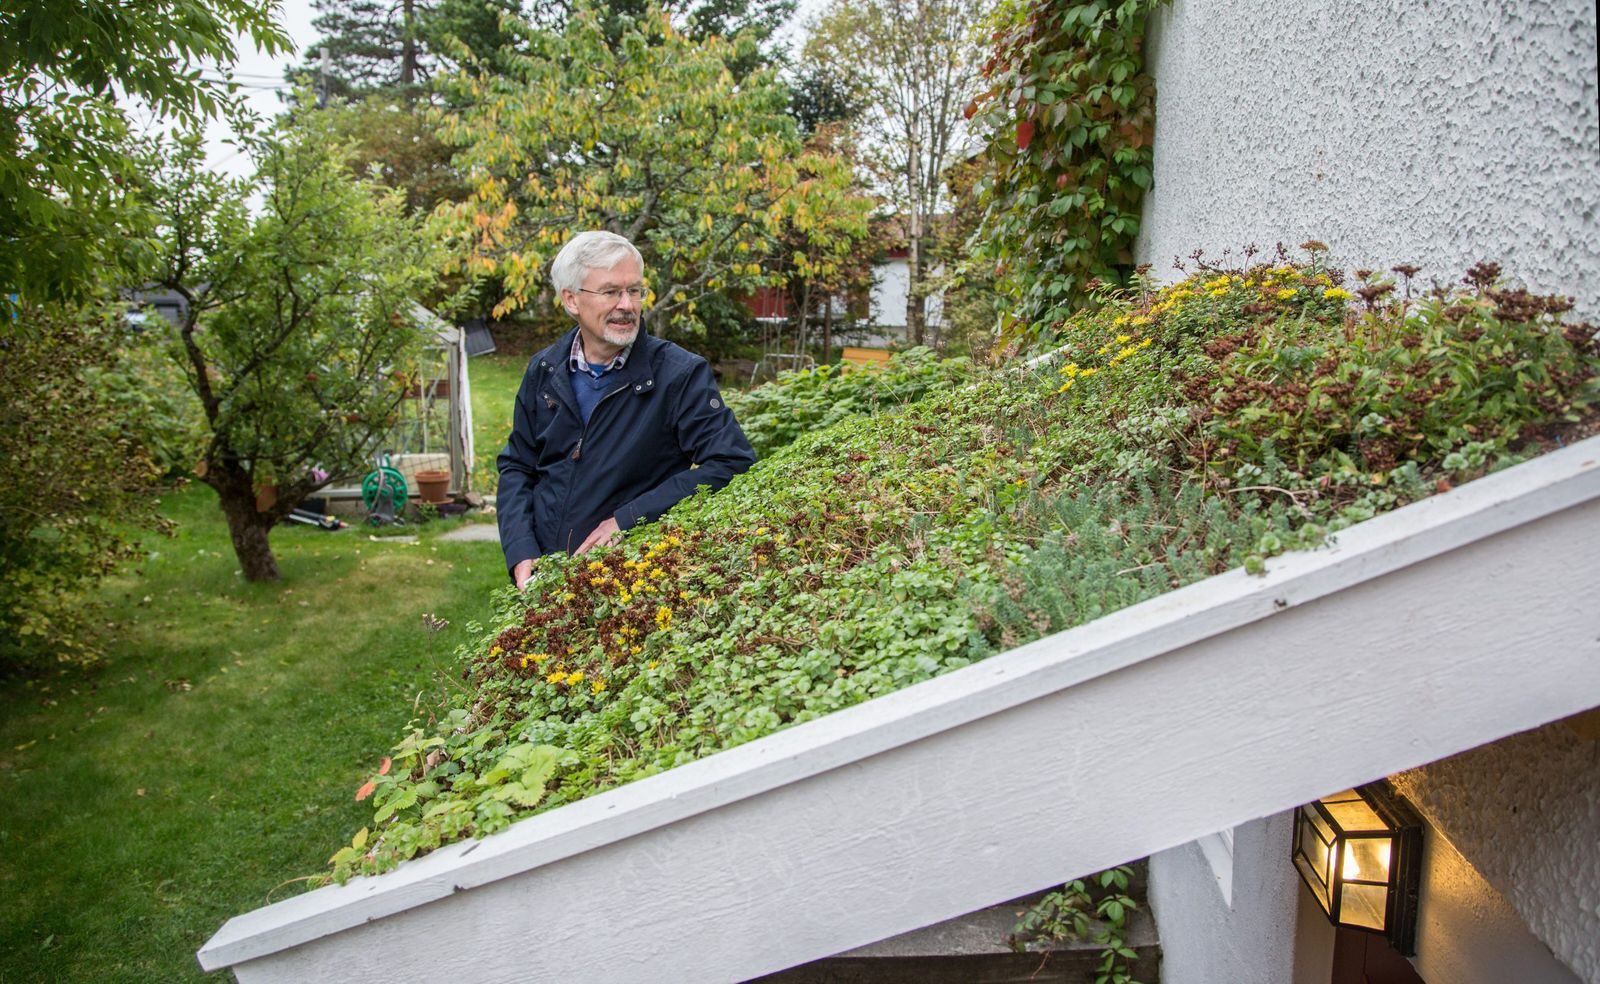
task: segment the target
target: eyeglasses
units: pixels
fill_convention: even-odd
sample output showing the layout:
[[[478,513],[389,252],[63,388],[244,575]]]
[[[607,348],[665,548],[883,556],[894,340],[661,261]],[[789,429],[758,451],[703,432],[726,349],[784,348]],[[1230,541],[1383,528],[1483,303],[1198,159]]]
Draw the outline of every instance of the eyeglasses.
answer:
[[[607,302],[614,303],[619,302],[624,294],[634,301],[642,301],[647,289],[641,285],[637,285],[624,288],[609,288],[601,290],[594,290],[578,287],[579,292],[593,294],[603,297]]]

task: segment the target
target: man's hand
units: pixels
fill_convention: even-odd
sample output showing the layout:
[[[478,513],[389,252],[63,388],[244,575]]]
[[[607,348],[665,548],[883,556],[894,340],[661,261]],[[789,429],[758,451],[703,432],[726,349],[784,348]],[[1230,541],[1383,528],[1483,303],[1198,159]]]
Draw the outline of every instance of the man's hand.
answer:
[[[610,544],[620,537],[620,530],[615,518],[611,517],[605,520],[593,530],[574,552],[575,555],[580,555],[594,547]]]
[[[512,574],[515,586],[519,591],[523,589],[530,577],[534,566],[534,560],[528,559],[517,563],[513,569]]]

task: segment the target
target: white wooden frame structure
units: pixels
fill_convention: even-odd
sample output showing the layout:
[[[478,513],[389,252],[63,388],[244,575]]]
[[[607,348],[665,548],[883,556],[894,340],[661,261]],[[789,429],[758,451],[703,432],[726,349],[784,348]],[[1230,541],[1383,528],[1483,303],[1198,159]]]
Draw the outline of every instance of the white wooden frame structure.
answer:
[[[486,840],[450,846],[388,874],[308,893],[231,919],[199,952],[200,965],[252,981],[736,981],[821,958],[1190,840],[1600,705],[1600,438],[1594,438],[1343,531],[1331,547],[1274,559],[1263,577],[1231,571],[928,682],[522,822]]]

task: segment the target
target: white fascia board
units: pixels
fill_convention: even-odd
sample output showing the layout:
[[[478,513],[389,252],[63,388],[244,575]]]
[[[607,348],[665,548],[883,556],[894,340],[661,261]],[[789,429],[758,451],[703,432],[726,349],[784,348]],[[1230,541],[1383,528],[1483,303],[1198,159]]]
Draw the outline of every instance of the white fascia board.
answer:
[[[1002,754],[1027,759],[1029,735],[1053,743],[1052,728],[1094,743],[1110,731],[1080,733],[1039,711],[1064,699],[1085,722],[1104,714],[1104,729],[1140,724],[1143,708],[1165,708],[1123,739],[1126,769],[1084,752],[1083,771],[1045,776],[1061,784],[1044,802],[997,803],[996,823],[1014,809],[1045,810],[1056,800],[1084,833],[1078,852],[1062,837],[1062,871],[974,869],[963,876],[971,890],[945,884],[874,900],[875,918],[845,912],[837,926],[814,926],[781,942],[768,935],[742,956],[731,946],[705,977],[752,975],[845,949],[1001,900],[1015,887],[1030,888],[1153,852],[1332,791],[1326,784],[1364,781],[1453,753],[1600,703],[1600,662],[1594,658],[1595,615],[1585,610],[1576,626],[1529,605],[1577,575],[1592,592],[1600,550],[1600,437],[1550,454],[1343,531],[1330,547],[1273,559],[1264,577],[1231,571],[901,691],[533,818],[481,841],[452,845],[381,876],[317,890],[231,919],[198,953],[207,970],[259,961],[263,981],[275,959],[294,965],[293,947],[326,952],[334,934],[374,932],[395,916],[414,933],[419,908],[509,879],[560,894],[561,869],[584,867],[591,895],[594,858],[642,852],[652,866],[696,836],[692,819],[708,813],[705,832],[748,809],[726,809],[768,793],[779,825],[843,776],[874,789],[873,768],[919,771],[915,755],[977,752],[970,740],[995,741],[1000,717],[1015,727]],[[1325,677],[1326,700],[1289,692],[1328,660],[1328,632],[1360,638],[1368,610],[1397,624],[1393,645],[1402,649],[1436,637],[1456,648],[1443,664],[1402,668],[1392,689],[1424,688],[1420,701],[1472,706],[1415,736],[1385,731],[1381,721],[1363,722],[1384,746],[1356,755],[1361,739],[1337,715],[1359,704]],[[1559,652],[1518,674],[1528,692],[1503,678],[1515,637],[1493,627],[1520,613],[1557,624],[1557,633],[1530,633]],[[1520,542],[1497,537],[1548,517],[1564,524],[1538,556],[1581,568],[1565,572],[1525,557],[1509,571],[1483,560]],[[1457,625],[1410,624],[1435,601],[1443,608],[1470,595],[1481,613],[1502,595],[1514,609],[1464,635]],[[1203,655],[1217,675],[1245,686],[1243,691],[1194,692],[1190,710],[1164,690]],[[1426,576],[1455,579],[1405,610],[1379,611],[1403,596],[1382,581],[1437,558]],[[796,842],[817,891],[839,891],[830,864],[867,864],[851,850]],[[1249,769],[1248,789],[1182,793],[1191,775],[1213,759],[1221,769]],[[1385,636],[1365,639],[1348,669],[1369,688],[1397,652],[1383,650]],[[1227,722],[1200,751],[1143,739],[1157,729],[1207,728]],[[705,901],[665,898],[660,918],[686,932]],[[595,927],[609,908],[638,905],[638,892],[626,901],[567,896]],[[771,879],[771,858],[726,858],[732,869]],[[991,778],[975,773],[949,776],[955,794],[969,783],[974,804]],[[1170,817],[1151,818],[1150,783],[1168,787]],[[905,816],[885,777],[883,798],[860,807]],[[950,790],[917,789],[916,800],[931,811]],[[782,921],[752,903],[749,916],[776,930]],[[1240,701],[1260,698],[1257,714],[1233,718]],[[664,883],[691,883],[696,859]],[[1465,570],[1452,554],[1464,550],[1476,557]],[[1095,783],[1129,783],[1127,797]],[[742,850],[778,850],[760,837]],[[1029,852],[1029,833],[1017,832],[1018,851]],[[1281,751],[1265,754],[1259,743],[1282,741]],[[639,980],[670,970],[658,961]],[[1542,673],[1574,684],[1552,687]],[[811,815],[811,830],[831,821]],[[1459,678],[1443,669],[1460,662]]]

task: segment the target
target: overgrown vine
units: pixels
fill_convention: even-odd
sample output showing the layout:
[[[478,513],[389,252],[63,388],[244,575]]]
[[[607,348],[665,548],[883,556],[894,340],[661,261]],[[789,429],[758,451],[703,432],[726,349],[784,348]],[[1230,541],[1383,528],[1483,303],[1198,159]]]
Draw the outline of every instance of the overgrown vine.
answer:
[[[1008,941],[1013,949],[1023,953],[1030,943],[1048,943],[1065,940],[1089,940],[1102,948],[1095,975],[1095,984],[1140,984],[1132,976],[1139,955],[1127,942],[1131,914],[1140,907],[1128,894],[1132,873],[1128,866],[1118,866],[1085,879],[1076,879],[1047,894],[1021,916]]]
[[[995,51],[982,68],[986,89],[966,108],[978,132],[989,134],[984,152],[991,169],[977,186],[984,218],[971,243],[971,264],[993,266],[1000,291],[1013,302],[1006,330],[1011,336],[1036,334],[1085,299],[1092,281],[1118,282],[1129,272],[1143,194],[1152,184],[1155,85],[1145,66],[1143,48],[1149,16],[1168,0],[1092,0],[1056,4],[1048,0],[1004,0],[997,9],[991,40]]]

